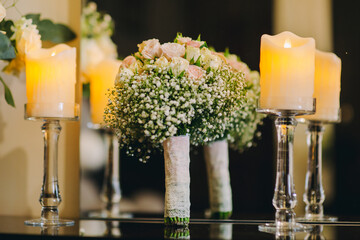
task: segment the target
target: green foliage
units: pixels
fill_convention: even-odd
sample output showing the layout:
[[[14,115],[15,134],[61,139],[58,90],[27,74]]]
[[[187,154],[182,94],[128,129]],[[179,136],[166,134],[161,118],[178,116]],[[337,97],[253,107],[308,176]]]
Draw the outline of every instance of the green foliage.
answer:
[[[0,59],[3,60],[9,60],[15,58],[15,51],[14,47],[13,47],[11,42],[7,36],[7,35],[4,34],[0,32]]]
[[[15,58],[15,50],[11,43],[11,42],[6,34],[0,33],[0,59],[3,60],[9,60]],[[10,90],[6,84],[0,76],[0,80],[3,85],[5,94],[5,99],[7,103],[13,107],[15,107],[14,99]],[[5,24],[8,26],[11,24]]]
[[[45,41],[49,41],[55,43],[61,43],[70,41],[76,38],[76,34],[68,27],[62,24],[56,24],[51,21],[52,20],[46,19],[41,20],[40,18],[40,14],[28,14],[24,17],[31,20],[32,18],[33,24],[37,25],[37,27],[41,36],[41,40]]]
[[[164,220],[164,224],[168,226],[174,225],[179,226],[188,226],[189,224],[190,219],[189,218],[171,217],[165,217]],[[179,235],[186,236],[184,235],[188,234],[188,229],[187,232],[183,233],[182,231],[182,233],[171,231],[170,231],[167,233],[172,235],[172,236],[181,234]],[[170,229],[168,230],[172,230],[174,229]],[[186,230],[185,228],[184,230]],[[166,233],[165,235],[167,235]]]
[[[4,87],[5,97],[6,102],[13,107],[15,107],[14,99],[13,98],[12,94],[10,90],[6,84],[0,76],[0,80]]]
[[[14,27],[14,25],[13,21],[9,20],[4,20],[0,22],[0,27],[1,31],[5,31],[7,37],[10,39],[13,34],[13,32],[11,28],[13,25]]]
[[[229,219],[231,217],[232,213],[233,212],[229,211],[227,212],[215,212],[211,214],[211,218],[214,219]]]

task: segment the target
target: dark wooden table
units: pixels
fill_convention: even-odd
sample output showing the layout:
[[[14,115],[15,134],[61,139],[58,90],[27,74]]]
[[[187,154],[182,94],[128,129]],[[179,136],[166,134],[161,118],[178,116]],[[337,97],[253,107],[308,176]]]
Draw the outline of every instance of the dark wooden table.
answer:
[[[45,228],[25,226],[24,221],[28,217],[20,217],[0,216],[0,239],[77,239],[81,238],[98,239],[116,238],[121,239],[316,239],[337,240],[360,239],[360,221],[340,221],[333,223],[314,224],[315,231],[311,233],[298,233],[292,236],[285,236],[277,237],[271,234],[259,232],[258,225],[269,221],[265,220],[220,220],[192,219],[188,229],[164,227],[163,218],[142,218],[138,217],[127,219],[115,219],[111,220],[82,218],[76,220],[75,226],[69,227],[51,228]]]

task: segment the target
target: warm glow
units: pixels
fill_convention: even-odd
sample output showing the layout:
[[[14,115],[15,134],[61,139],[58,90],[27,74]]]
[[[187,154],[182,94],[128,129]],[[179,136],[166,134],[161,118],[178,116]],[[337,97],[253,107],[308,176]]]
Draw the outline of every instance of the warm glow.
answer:
[[[260,85],[261,89],[260,100],[260,107],[264,109],[305,110],[312,110],[313,104],[315,57],[315,40],[311,38],[302,38],[290,32],[283,32],[277,35],[273,36],[265,34],[261,36],[260,67]]]
[[[97,124],[102,124],[103,120],[104,110],[108,102],[108,98],[106,96],[106,91],[114,85],[114,81],[118,72],[118,70],[121,64],[121,61],[113,59],[105,59],[98,64],[91,70],[89,75],[90,79],[90,99],[91,115],[92,123]]]
[[[286,39],[284,43],[284,48],[291,48],[291,43],[290,39]]]
[[[43,117],[74,117],[74,110],[70,108],[64,108],[64,106],[71,106],[75,104],[76,63],[76,49],[64,44],[60,44],[48,49],[42,48],[31,51],[26,54],[26,87],[27,103],[32,105],[32,107],[27,108],[27,113],[32,116]]]

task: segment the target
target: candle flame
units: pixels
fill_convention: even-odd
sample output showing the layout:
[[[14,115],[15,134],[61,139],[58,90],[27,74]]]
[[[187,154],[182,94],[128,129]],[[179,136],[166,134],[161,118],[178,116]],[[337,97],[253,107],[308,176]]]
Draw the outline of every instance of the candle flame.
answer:
[[[52,56],[55,56],[56,52],[54,52],[50,55]]]
[[[291,43],[290,39],[286,39],[284,43],[284,48],[291,48]]]

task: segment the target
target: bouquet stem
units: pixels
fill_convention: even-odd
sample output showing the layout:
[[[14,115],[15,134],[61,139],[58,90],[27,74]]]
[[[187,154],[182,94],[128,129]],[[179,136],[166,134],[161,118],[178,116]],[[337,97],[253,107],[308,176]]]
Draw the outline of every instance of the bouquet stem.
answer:
[[[225,219],[230,217],[232,213],[232,191],[230,181],[229,166],[229,162],[228,143],[226,139],[224,140],[216,141],[204,146],[204,155],[206,163],[209,189],[209,195],[211,215],[212,218]]]
[[[189,171],[190,157],[189,153],[190,147],[190,143],[189,136],[174,136],[176,137],[171,137],[164,141],[163,145],[164,149],[165,171],[165,186],[166,190],[165,195],[165,199],[164,220],[166,225],[188,225],[190,216],[190,175]]]

